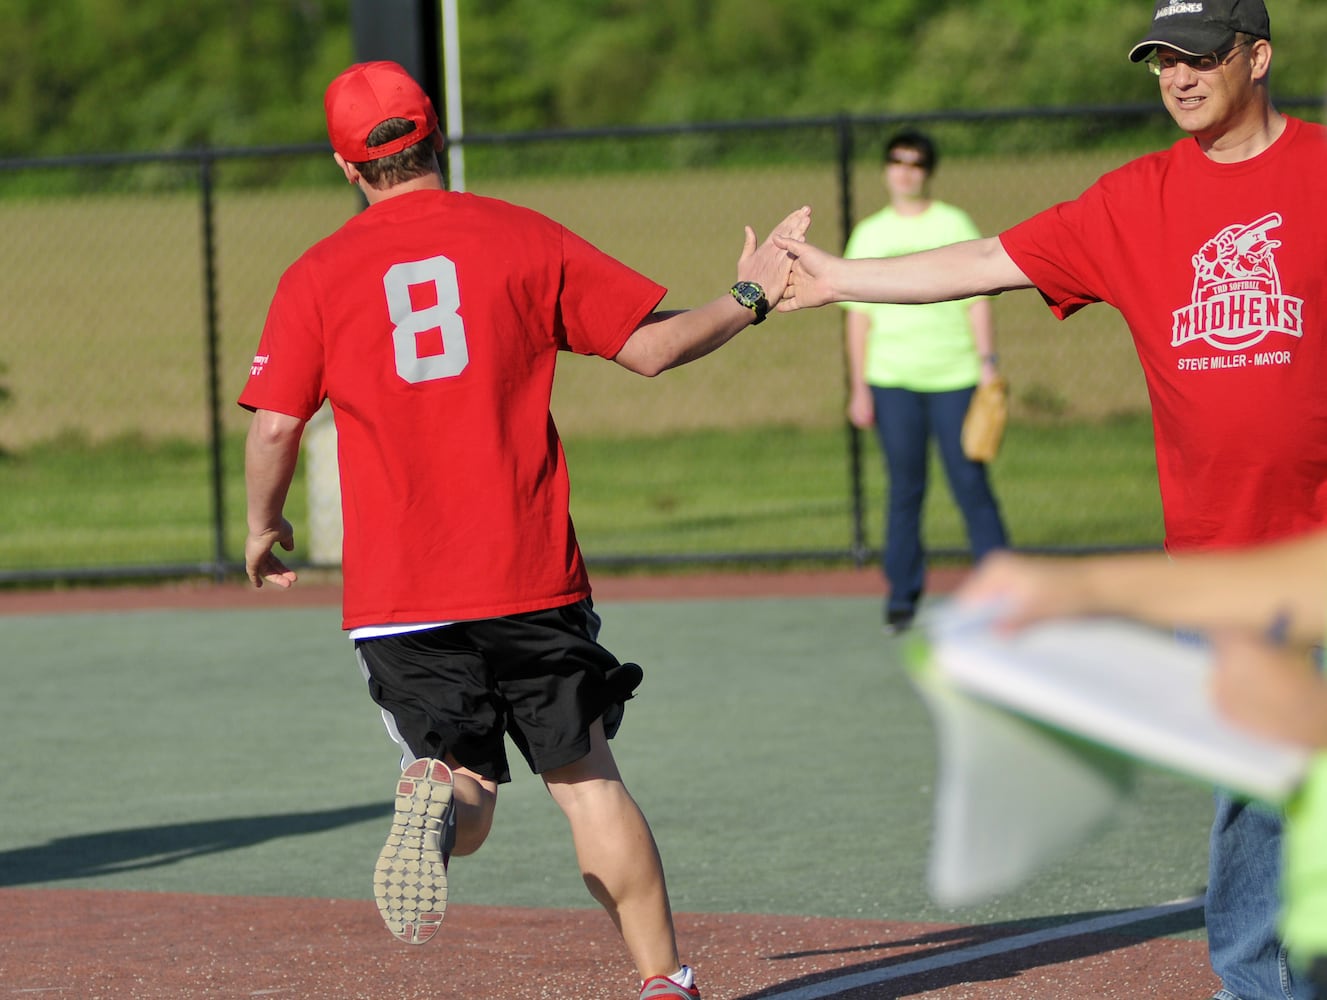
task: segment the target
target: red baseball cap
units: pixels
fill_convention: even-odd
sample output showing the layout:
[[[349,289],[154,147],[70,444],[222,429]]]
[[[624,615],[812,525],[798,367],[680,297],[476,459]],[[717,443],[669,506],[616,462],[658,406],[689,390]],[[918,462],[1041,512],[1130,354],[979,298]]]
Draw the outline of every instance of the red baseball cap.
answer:
[[[400,64],[390,61],[374,61],[352,65],[336,77],[327,88],[324,101],[328,132],[333,149],[349,162],[362,163],[395,154],[427,138],[438,126],[437,115],[426,93]],[[408,119],[416,124],[410,133],[383,144],[370,147],[366,145],[370,132],[384,121],[394,118]]]

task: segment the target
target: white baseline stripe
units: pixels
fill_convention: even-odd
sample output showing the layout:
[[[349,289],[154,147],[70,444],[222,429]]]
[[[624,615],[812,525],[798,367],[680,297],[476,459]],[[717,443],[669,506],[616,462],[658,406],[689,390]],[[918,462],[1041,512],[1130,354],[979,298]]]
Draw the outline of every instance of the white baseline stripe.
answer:
[[[852,974],[783,992],[767,994],[765,1000],[816,1000],[837,995],[848,990],[861,988],[926,972],[1037,946],[1049,942],[1113,929],[1199,908],[1203,905],[1203,897],[1199,896],[1158,905],[1099,917],[1019,935],[1004,937],[975,946],[869,971]]]

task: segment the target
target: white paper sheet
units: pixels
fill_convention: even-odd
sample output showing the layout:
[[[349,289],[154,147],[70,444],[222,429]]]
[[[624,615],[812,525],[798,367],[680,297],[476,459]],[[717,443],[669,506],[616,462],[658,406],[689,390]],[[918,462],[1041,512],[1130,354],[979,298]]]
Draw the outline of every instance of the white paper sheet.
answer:
[[[1233,726],[1215,712],[1206,689],[1211,655],[1201,645],[1178,642],[1172,634],[1120,619],[1086,619],[1048,623],[1005,634],[991,628],[992,614],[950,603],[930,612],[913,647],[914,679],[935,720],[939,743],[939,770],[929,888],[938,902],[954,905],[976,902],[1014,887],[1104,824],[1129,788],[1137,761],[1155,766],[1278,805],[1304,780],[1310,756],[1304,749],[1261,739]]]

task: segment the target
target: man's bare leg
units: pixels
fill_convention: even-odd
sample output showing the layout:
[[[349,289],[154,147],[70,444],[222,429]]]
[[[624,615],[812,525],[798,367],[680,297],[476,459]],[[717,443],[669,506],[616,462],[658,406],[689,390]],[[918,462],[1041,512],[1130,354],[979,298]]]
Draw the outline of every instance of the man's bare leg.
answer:
[[[592,748],[585,758],[543,775],[548,790],[569,820],[580,869],[587,888],[614,921],[642,978],[673,975],[681,966],[661,859],[646,819],[624,785],[600,723],[596,722],[591,731]]]

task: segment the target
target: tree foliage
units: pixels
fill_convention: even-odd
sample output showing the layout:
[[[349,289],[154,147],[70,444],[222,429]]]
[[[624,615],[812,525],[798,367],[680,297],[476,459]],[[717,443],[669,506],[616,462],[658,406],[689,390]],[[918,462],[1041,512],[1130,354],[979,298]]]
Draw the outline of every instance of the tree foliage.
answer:
[[[674,0],[459,0],[465,127],[470,132],[933,110],[1140,102],[1155,98],[1155,83],[1124,54],[1146,28],[1151,4],[1139,0]],[[325,137],[320,97],[327,81],[354,57],[346,0],[0,0],[0,157],[321,141]],[[1320,0],[1269,0],[1276,39],[1276,93],[1309,98],[1327,90],[1327,5]]]
[[[321,111],[320,94],[326,82],[351,56],[346,0],[95,0],[0,0],[0,155],[16,156],[176,148],[201,144],[230,145],[310,140]]]

